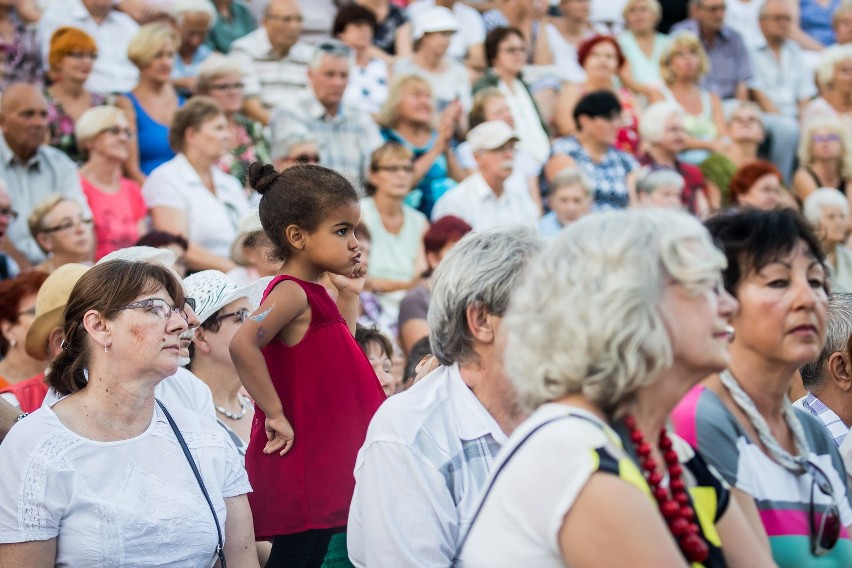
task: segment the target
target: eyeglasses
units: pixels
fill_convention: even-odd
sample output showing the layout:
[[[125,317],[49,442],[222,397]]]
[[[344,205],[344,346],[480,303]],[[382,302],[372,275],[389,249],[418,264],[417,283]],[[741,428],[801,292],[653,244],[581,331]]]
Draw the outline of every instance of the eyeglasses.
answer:
[[[703,5],[700,3],[697,5],[702,9],[708,12],[722,12],[726,10],[726,4],[724,3],[716,5]]]
[[[17,211],[10,207],[0,208],[0,217],[5,217],[13,221],[17,219],[19,215]]]
[[[128,138],[134,138],[134,133],[131,129],[127,128],[117,127],[119,126],[113,126],[101,130],[101,133],[107,133],[116,136],[123,134]]]
[[[84,226],[90,226],[93,221],[91,218],[81,218],[77,220],[70,220],[64,221],[58,225],[41,229],[40,233],[46,233],[63,232],[76,227],[79,225]]]
[[[250,312],[248,309],[242,308],[237,311],[221,315],[206,321],[203,326],[206,329],[214,333],[218,332],[221,326],[221,322],[230,318],[234,317],[238,318],[239,324],[243,323],[248,319]]]
[[[826,474],[817,466],[808,460],[803,463],[806,472],[813,478],[810,495],[809,518],[811,545],[811,551],[816,556],[820,556],[831,550],[839,540],[840,532],[840,515],[835,499],[833,487]],[[815,487],[831,500],[831,505],[822,512],[818,512],[814,499],[814,491]]]
[[[790,15],[785,15],[779,14],[777,15],[765,15],[764,18],[771,21],[779,22],[783,22],[787,23],[791,21],[792,19]]]
[[[375,171],[385,171],[390,173],[394,173],[403,172],[409,173],[413,172],[413,165],[388,165],[384,166],[376,166]]]
[[[760,124],[760,120],[756,117],[752,116],[732,116],[731,119],[731,123],[744,124],[742,125]]]
[[[80,59],[87,58],[93,61],[98,58],[98,54],[95,52],[71,51],[66,54],[66,56],[76,59]]]
[[[244,83],[240,82],[236,82],[234,83],[227,83],[211,84],[209,88],[212,90],[220,91],[231,90],[242,90],[244,87]]]
[[[143,309],[158,316],[161,320],[168,320],[171,316],[172,312],[179,314],[184,321],[188,323],[189,315],[184,306],[189,305],[194,310],[194,300],[191,304],[188,297],[184,305],[180,307],[175,306],[171,306],[164,300],[160,298],[151,298],[129,303],[121,309],[123,310],[132,309]]]
[[[320,157],[316,154],[300,154],[293,157],[288,157],[289,160],[299,163],[306,164],[316,164],[320,162]]]
[[[501,49],[502,52],[512,55],[517,54],[521,54],[526,52],[526,48],[522,46],[516,47],[506,47]]]
[[[840,141],[840,136],[836,134],[814,134],[812,137],[813,142],[817,143],[832,142],[836,142]]]

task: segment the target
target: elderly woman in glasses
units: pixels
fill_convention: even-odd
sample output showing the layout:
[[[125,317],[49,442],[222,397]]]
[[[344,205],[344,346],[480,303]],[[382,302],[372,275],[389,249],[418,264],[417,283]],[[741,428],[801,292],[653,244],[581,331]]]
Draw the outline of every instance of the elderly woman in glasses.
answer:
[[[58,196],[52,196],[39,204],[32,210],[27,221],[31,234],[47,259],[35,268],[51,274],[58,267],[68,263],[91,263],[95,244],[91,218],[75,200]]]
[[[229,57],[213,54],[199,65],[196,86],[197,94],[211,97],[220,105],[226,117],[231,135],[229,152],[225,153],[217,164],[221,170],[235,177],[244,184],[248,167],[253,161],[272,162],[269,147],[263,133],[263,126],[240,112],[244,102],[242,71],[237,61]]]
[[[5,477],[0,493],[0,557],[13,564],[40,567],[59,565],[95,566],[107,559],[123,565],[150,566],[174,565],[212,567],[217,560],[217,546],[224,544],[224,556],[235,566],[258,566],[253,539],[252,521],[246,495],[250,488],[239,455],[223,430],[178,405],[155,402],[154,387],[178,368],[179,335],[188,327],[181,282],[161,265],[113,260],[94,267],[81,276],[72,291],[63,315],[64,347],[52,364],[46,380],[63,398],[51,406],[37,410],[14,428],[0,447],[0,465]]]
[[[852,521],[846,471],[830,433],[811,417],[793,409],[786,395],[799,367],[818,358],[824,342],[827,304],[827,272],[824,254],[815,235],[798,214],[786,208],[769,211],[747,209],[715,217],[706,222],[711,235],[727,255],[727,267],[723,273],[725,289],[737,299],[741,308],[730,317],[734,333],[727,369],[687,393],[672,416],[676,429],[720,474],[731,487],[734,501],[756,503],[776,563],[783,568],[818,566],[846,567],[852,565],[852,548],[847,531]]]
[[[362,222],[366,225],[371,237],[370,263],[365,288],[379,294],[384,308],[396,318],[400,302],[406,291],[419,283],[427,267],[423,242],[425,232],[430,226],[425,215],[404,203],[405,197],[412,188],[412,152],[398,143],[387,142],[372,153],[367,189],[368,197],[361,202]]]
[[[848,198],[834,188],[826,187],[817,189],[808,195],[803,204],[803,212],[804,216],[814,229],[822,248],[826,255],[826,263],[830,269],[830,281],[832,291],[852,291],[852,251],[845,246],[849,232],[849,205]]]
[[[129,155],[129,147],[132,142],[132,132],[124,113],[115,106],[106,105],[88,109],[77,122],[75,127],[76,137],[86,161],[79,169],[80,182],[93,216],[96,238],[95,261],[113,251],[133,245],[147,230],[146,219],[147,209],[138,184],[122,175],[122,167]]]
[[[320,159],[319,146],[315,137],[310,132],[293,132],[279,138],[273,143],[271,155],[273,164],[278,172],[298,164],[320,164]]]
[[[506,369],[523,408],[533,412],[503,447],[483,489],[484,498],[460,552],[461,566],[527,566],[541,568],[568,566],[771,566],[764,536],[762,542],[722,480],[666,425],[668,413],[688,390],[708,374],[725,368],[728,362],[728,324],[737,303],[720,285],[720,271],[726,261],[698,220],[681,212],[657,211],[616,211],[587,216],[570,225],[532,262],[501,323],[506,337]],[[615,534],[619,545],[610,545]]]

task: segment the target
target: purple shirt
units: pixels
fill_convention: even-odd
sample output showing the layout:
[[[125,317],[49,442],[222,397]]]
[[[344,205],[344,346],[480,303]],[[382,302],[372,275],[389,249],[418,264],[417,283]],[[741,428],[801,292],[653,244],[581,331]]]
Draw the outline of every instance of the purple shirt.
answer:
[[[694,33],[701,41],[710,61],[710,70],[702,79],[701,86],[717,95],[722,99],[729,99],[734,98],[737,85],[744,82],[750,83],[753,76],[748,51],[739,33],[725,25],[717,34],[712,46],[708,45],[704,38],[700,35],[698,22],[692,18],[681,22],[672,27],[672,36],[685,30]]]

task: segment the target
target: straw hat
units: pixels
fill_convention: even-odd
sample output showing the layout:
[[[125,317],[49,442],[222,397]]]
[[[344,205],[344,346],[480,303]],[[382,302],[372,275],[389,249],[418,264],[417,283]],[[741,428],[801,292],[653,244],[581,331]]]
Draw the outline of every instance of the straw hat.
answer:
[[[49,275],[37,293],[35,304],[35,318],[27,333],[25,341],[25,352],[35,359],[44,360],[48,359],[47,345],[51,331],[55,328],[60,327],[64,308],[68,302],[73,287],[89,267],[75,263],[69,263],[61,266]]]

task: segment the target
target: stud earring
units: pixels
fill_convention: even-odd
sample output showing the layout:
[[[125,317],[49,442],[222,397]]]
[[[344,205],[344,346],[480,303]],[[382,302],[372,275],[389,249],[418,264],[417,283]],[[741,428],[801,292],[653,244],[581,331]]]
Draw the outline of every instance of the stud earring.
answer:
[[[9,341],[11,347],[16,347],[17,343],[18,342],[14,339],[11,339],[10,342]]]

